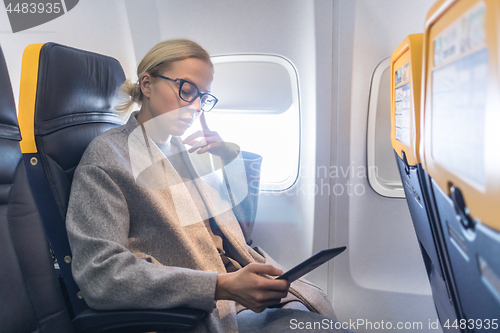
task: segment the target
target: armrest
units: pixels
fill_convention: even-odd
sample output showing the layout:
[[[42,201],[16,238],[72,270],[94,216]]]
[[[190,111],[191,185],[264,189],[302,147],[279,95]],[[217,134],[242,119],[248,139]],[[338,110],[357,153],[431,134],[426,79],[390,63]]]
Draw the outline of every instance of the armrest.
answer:
[[[124,333],[181,330],[186,330],[194,327],[204,316],[206,312],[197,309],[179,308],[159,310],[124,310],[102,311],[90,309],[86,309],[73,319],[73,324],[76,330],[81,333],[98,333],[105,332],[109,333],[116,332]]]

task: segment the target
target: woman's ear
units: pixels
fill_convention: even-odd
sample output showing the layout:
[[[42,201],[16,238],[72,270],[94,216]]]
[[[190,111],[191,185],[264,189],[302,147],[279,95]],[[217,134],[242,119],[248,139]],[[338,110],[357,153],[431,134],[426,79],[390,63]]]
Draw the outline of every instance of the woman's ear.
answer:
[[[146,73],[142,75],[140,79],[140,88],[144,96],[149,99],[151,94],[151,86],[153,78],[149,73]]]

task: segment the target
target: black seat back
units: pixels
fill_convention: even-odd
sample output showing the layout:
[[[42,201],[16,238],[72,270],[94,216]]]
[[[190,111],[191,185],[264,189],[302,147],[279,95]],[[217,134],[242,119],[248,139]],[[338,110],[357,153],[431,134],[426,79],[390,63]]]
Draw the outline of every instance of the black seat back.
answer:
[[[19,145],[21,137],[18,125],[15,104],[9,77],[3,54],[0,48],[0,239],[0,321],[0,331],[5,333],[42,332],[73,332],[70,320],[58,281],[41,221],[29,185]]]
[[[422,115],[420,102],[421,98],[421,77],[423,34],[413,34],[406,37],[391,56],[391,92],[392,96],[391,115],[392,128],[391,133],[391,139],[407,202],[429,280],[433,298],[438,316],[442,325],[461,319],[461,311],[446,260],[446,255],[440,235],[440,229],[439,221],[435,214],[433,199],[427,182],[428,174],[422,167],[419,151],[421,139],[420,124]],[[443,327],[444,332],[461,332],[455,327]]]
[[[24,52],[21,79],[20,102],[20,126],[23,137],[21,148],[30,181],[47,234],[60,267],[70,301],[75,315],[88,307],[82,298],[71,274],[71,252],[66,234],[65,219],[73,175],[83,153],[91,140],[108,129],[123,123],[122,119],[111,109],[116,90],[125,80],[124,72],[119,62],[113,58],[53,43],[29,45]]]

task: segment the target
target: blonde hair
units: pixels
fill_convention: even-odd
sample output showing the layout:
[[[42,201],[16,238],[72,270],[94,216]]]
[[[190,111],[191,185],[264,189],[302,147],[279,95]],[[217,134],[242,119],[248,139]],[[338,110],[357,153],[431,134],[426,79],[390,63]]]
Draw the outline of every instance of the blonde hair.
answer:
[[[196,58],[204,61],[213,68],[209,53],[195,42],[187,39],[172,39],[163,41],[154,46],[144,57],[138,66],[137,71],[138,83],[133,83],[129,78],[124,82],[120,88],[121,92],[125,93],[128,97],[126,101],[114,108],[119,111],[127,111],[131,108],[133,104],[142,105],[143,95],[140,86],[140,79],[146,72],[155,77],[162,74],[169,69],[172,63],[178,61],[190,58]]]

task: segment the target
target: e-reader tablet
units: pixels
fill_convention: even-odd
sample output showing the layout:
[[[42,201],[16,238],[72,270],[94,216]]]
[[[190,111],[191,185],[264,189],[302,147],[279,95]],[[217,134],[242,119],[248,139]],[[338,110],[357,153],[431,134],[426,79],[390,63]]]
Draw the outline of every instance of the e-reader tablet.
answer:
[[[291,282],[296,280],[306,274],[343,252],[346,248],[345,246],[341,247],[323,250],[317,253],[296,266],[277,278],[278,279],[285,279]]]

